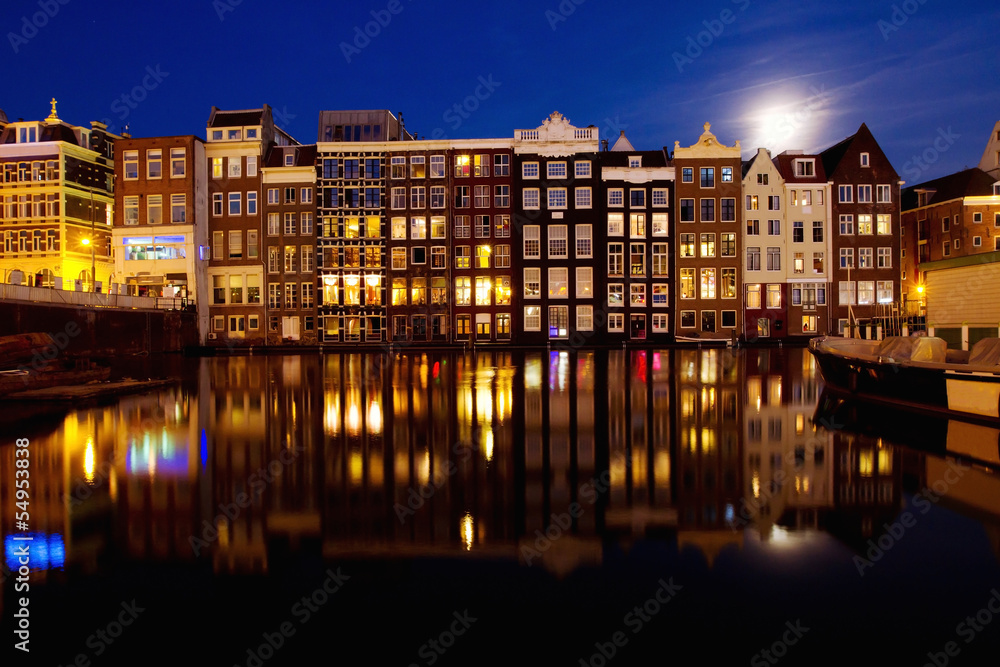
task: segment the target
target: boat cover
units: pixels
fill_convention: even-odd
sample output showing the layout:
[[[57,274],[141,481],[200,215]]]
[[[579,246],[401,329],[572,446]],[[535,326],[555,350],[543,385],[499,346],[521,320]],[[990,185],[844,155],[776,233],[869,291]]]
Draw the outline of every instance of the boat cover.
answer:
[[[947,345],[943,339],[936,337],[889,336],[885,338],[880,344],[878,352],[879,357],[891,359],[898,362],[907,361],[914,361],[944,363],[946,359]]]
[[[1000,338],[984,338],[974,344],[969,357],[969,364],[992,366],[1000,365]]]
[[[912,337],[896,336],[889,336],[882,340],[879,346],[878,353],[878,357],[889,358],[898,361],[910,360],[916,338]]]

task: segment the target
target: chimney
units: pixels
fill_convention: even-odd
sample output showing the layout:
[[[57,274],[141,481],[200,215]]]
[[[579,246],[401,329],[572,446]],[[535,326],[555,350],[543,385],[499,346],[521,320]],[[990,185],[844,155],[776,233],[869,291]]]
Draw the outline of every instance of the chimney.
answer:
[[[602,139],[601,142],[602,151],[604,152],[608,151],[608,140],[606,139]]]

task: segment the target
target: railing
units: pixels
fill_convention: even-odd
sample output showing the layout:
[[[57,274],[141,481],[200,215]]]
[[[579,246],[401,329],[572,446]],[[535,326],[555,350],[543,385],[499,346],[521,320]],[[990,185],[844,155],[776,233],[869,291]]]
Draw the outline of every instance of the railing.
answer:
[[[144,297],[113,294],[63,290],[43,287],[33,287],[21,285],[0,284],[0,300],[10,300],[68,305],[139,309],[181,310],[194,302],[181,298]]]
[[[537,141],[539,138],[539,132],[536,128],[536,130],[517,130],[517,140],[522,141]]]

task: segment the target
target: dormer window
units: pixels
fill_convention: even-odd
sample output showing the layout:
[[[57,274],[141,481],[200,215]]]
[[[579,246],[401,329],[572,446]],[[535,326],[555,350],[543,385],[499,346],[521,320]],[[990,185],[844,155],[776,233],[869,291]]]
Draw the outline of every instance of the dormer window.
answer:
[[[237,141],[241,139],[241,130],[237,129],[229,129],[228,132],[228,140],[235,140]]]
[[[294,166],[294,152],[289,151],[285,153],[284,160],[284,166]]]
[[[629,168],[641,168],[641,156],[629,156]]]
[[[863,167],[870,167],[870,157],[869,153],[865,152],[860,154],[860,165]]]
[[[223,138],[223,130],[213,130],[211,134],[212,141],[221,141]]]
[[[247,129],[246,132],[246,138],[249,139],[255,139],[257,138],[258,130],[255,128],[251,129]]]
[[[993,185],[993,195],[996,196],[1000,196],[1000,182],[998,182]]]
[[[795,160],[795,170],[796,176],[803,177],[812,177],[815,175],[814,160]]]
[[[30,126],[23,126],[18,129],[18,143],[34,143],[38,141],[38,137],[37,126],[34,125]]]

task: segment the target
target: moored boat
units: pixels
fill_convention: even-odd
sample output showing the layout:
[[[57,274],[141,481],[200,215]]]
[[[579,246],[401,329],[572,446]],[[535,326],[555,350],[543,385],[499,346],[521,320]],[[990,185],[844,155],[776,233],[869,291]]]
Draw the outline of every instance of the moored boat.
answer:
[[[987,338],[976,343],[970,351],[948,350],[944,339],[929,336],[890,337],[880,341],[824,336],[810,340],[809,348],[819,364],[826,386],[832,391],[844,393],[866,401],[993,425],[1000,425],[1000,338]]]

